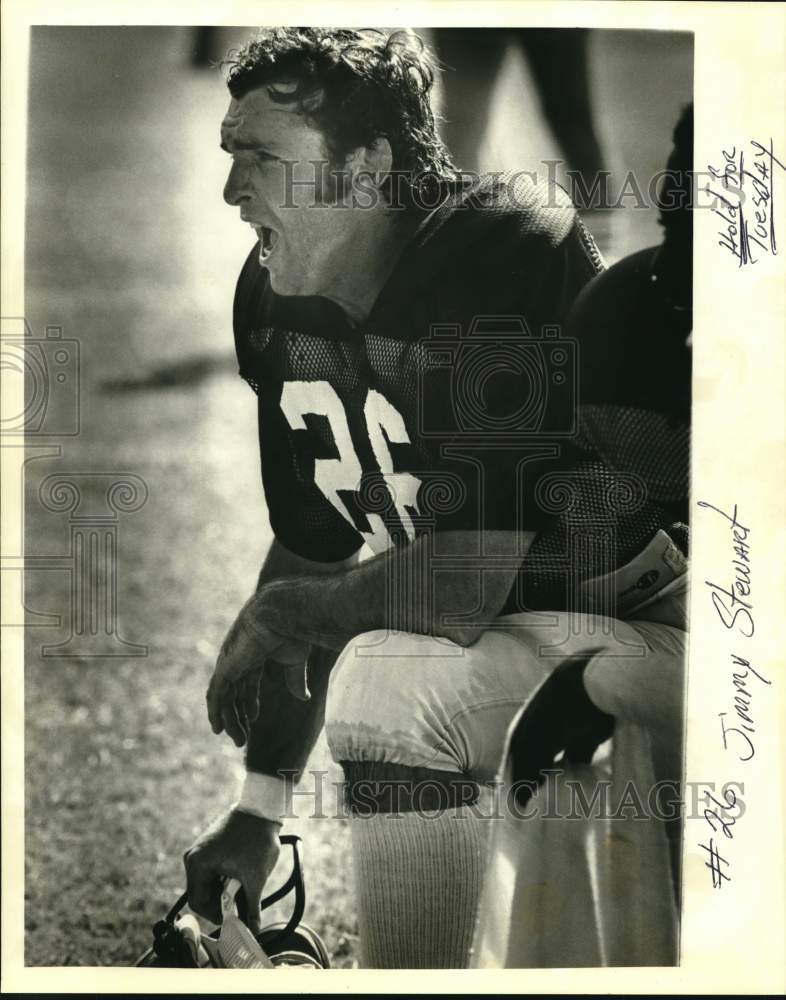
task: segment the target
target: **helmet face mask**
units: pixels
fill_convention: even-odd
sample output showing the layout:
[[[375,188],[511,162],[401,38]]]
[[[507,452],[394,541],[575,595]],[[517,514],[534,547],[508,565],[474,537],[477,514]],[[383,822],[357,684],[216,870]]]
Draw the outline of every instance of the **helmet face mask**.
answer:
[[[280,938],[277,944],[275,938],[286,926],[282,921],[264,928],[258,939],[263,949],[269,956],[274,966],[325,968],[330,968],[330,960],[324,943],[319,935],[307,924],[301,924],[285,938]],[[271,945],[266,944],[266,940],[271,940]]]
[[[209,933],[203,931],[195,915],[188,911],[186,893],[179,897],[164,919],[157,921],[153,928],[153,945],[134,963],[138,967],[191,968],[252,968],[297,967],[330,968],[330,961],[323,941],[315,931],[301,921],[305,908],[305,891],[299,850],[300,838],[294,835],[281,835],[280,842],[293,848],[293,868],[289,879],[276,891],[262,900],[261,907],[263,911],[293,891],[295,899],[294,909],[289,921],[269,924],[256,938],[238,914],[243,902],[241,884],[235,879],[226,880],[223,888],[221,902],[223,921],[219,928]]]

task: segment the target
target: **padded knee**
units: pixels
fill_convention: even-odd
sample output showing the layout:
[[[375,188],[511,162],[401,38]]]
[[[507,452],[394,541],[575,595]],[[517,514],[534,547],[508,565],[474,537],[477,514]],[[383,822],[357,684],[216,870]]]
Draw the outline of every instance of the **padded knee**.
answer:
[[[384,763],[460,773],[463,769],[460,748],[454,745],[448,724],[451,708],[445,705],[445,687],[451,664],[461,664],[461,648],[431,637],[379,631],[358,635],[344,648],[331,673],[326,706],[326,736],[334,761],[343,761]]]
[[[326,705],[326,736],[333,758],[338,762],[389,764],[469,776],[482,783],[495,780],[500,767],[508,725],[543,671],[529,651],[511,636],[489,632],[470,648],[463,648],[446,639],[380,630],[356,636],[342,651],[331,674]]]
[[[458,760],[450,770],[428,766],[434,758],[433,747],[442,740],[437,722],[439,712],[435,709],[426,724],[416,725],[416,719],[423,721],[423,691],[430,691],[433,702],[439,701],[439,694],[426,680],[428,657],[445,653],[445,644],[435,639],[376,631],[357,636],[342,652],[332,672],[326,711],[326,732],[331,751],[344,770],[346,805],[354,815],[437,810],[470,804],[477,799],[478,785],[460,772]]]

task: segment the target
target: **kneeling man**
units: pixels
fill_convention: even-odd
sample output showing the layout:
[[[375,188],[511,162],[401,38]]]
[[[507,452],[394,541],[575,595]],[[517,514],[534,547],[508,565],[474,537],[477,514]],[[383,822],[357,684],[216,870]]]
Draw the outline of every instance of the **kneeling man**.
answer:
[[[207,696],[211,724],[247,748],[247,779],[239,801],[185,856],[192,909],[216,920],[220,876],[239,877],[249,897],[252,929],[266,878],[275,864],[281,816],[322,725],[348,782],[363,964],[374,967],[465,967],[485,866],[487,826],[475,806],[478,793],[498,775],[508,725],[531,693],[561,661],[597,650],[601,632],[621,657],[671,655],[682,640],[672,626],[615,622],[607,587],[590,585],[645,554],[657,560],[670,548],[671,509],[639,489],[640,481],[609,470],[576,423],[578,345],[560,336],[560,325],[581,288],[603,268],[597,249],[566,196],[523,173],[470,178],[456,170],[437,136],[429,98],[433,75],[426,52],[412,33],[284,28],[264,30],[229,62],[230,105],[222,124],[222,146],[233,159],[224,197],[258,236],[236,286],[234,324],[240,372],[257,393],[262,476],[274,541],[252,594],[224,642]],[[664,581],[662,576],[636,595],[649,599]]]

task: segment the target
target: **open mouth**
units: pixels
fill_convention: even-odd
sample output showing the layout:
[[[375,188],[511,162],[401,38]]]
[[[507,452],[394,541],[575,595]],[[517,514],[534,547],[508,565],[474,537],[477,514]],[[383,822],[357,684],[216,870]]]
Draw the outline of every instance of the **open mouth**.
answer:
[[[274,250],[278,240],[278,234],[272,229],[268,227],[260,225],[252,225],[260,242],[259,260],[262,265],[268,261]]]

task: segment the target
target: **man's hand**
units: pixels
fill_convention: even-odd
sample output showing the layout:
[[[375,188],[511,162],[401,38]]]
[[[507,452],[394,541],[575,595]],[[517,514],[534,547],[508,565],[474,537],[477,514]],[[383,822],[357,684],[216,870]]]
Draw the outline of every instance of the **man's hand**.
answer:
[[[220,897],[223,877],[235,877],[240,881],[244,891],[248,908],[247,923],[254,934],[261,932],[260,904],[265,884],[277,861],[280,849],[279,840],[280,824],[231,808],[228,813],[213,823],[184,855],[189,907],[196,913],[216,924],[221,923]]]
[[[207,710],[212,729],[217,735],[225,730],[238,747],[246,743],[250,727],[259,715],[258,689],[262,670],[269,661],[282,665],[302,668],[308,656],[310,648],[308,644],[276,634],[255,618],[255,599],[253,596],[244,606],[230,630],[222,646],[207,693]]]

